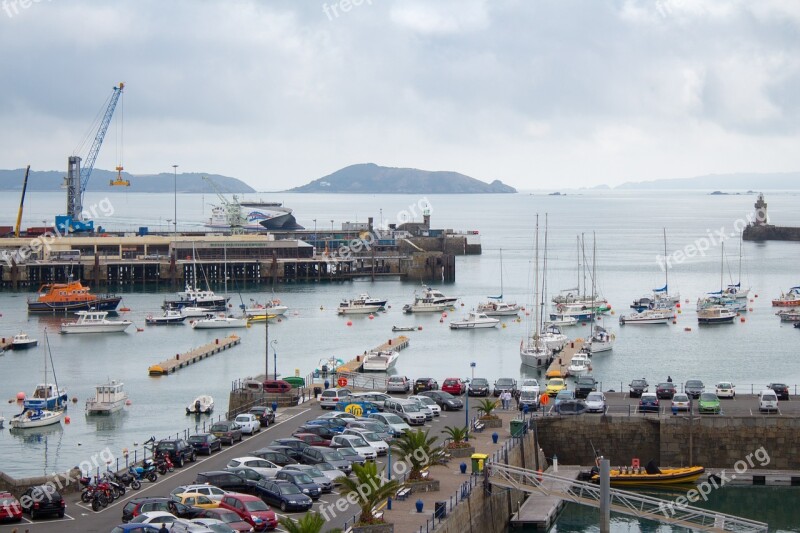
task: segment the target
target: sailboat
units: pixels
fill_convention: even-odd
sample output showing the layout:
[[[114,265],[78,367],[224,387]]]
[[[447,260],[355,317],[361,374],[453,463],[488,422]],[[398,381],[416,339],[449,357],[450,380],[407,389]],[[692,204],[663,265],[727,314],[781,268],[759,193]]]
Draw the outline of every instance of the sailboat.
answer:
[[[227,316],[223,313],[218,313],[209,315],[199,320],[190,322],[192,329],[217,329],[240,328],[247,327],[247,314],[240,317]],[[227,250],[224,246],[224,267],[223,271],[224,279],[225,295],[224,300],[227,302],[229,298],[227,292],[227,281],[228,277],[227,266]],[[239,295],[241,301],[241,292]]]
[[[743,289],[741,286],[742,260],[742,244],[743,240],[740,234],[739,258],[738,269],[738,281],[734,284],[730,284],[722,291],[722,295],[729,298],[734,298],[734,299],[747,301],[751,289],[749,287]]]
[[[616,339],[615,334],[609,331],[605,328],[595,324],[594,315],[590,322],[591,332],[591,336],[584,347],[590,355],[612,350]],[[595,294],[596,278],[596,238],[593,233],[592,281],[592,294]],[[594,302],[591,303],[594,307]]]
[[[59,388],[53,364],[47,332],[45,329],[44,372],[44,384],[38,385],[32,399],[26,399],[23,405],[23,411],[19,414],[14,416],[9,423],[11,428],[23,429],[41,427],[59,423],[64,416],[68,398],[65,390]],[[53,374],[54,384],[47,383],[48,379],[48,355]]]
[[[516,303],[504,302],[503,299],[504,290],[503,283],[503,272],[502,249],[500,249],[500,282],[501,288],[499,296],[489,296],[490,301],[481,303],[477,308],[477,313],[483,313],[489,317],[496,316],[517,316],[520,310],[520,306]]]
[[[560,325],[551,323],[543,324],[543,332],[541,336],[547,347],[554,352],[560,352],[569,341],[568,337],[561,332]],[[545,231],[544,254],[543,261],[541,307],[542,312],[540,319],[544,321],[544,312],[547,296],[547,272],[548,224],[547,213],[545,216]]]
[[[223,297],[217,295],[210,288],[206,279],[207,290],[202,290],[198,288],[196,263],[197,259],[195,249],[193,244],[193,256],[192,283],[187,283],[184,291],[177,293],[179,299],[164,301],[163,309],[181,309],[185,307],[201,307],[213,311],[225,311],[227,306],[228,298],[227,294]]]
[[[541,334],[539,280],[539,233],[538,214],[536,218],[535,239],[534,288],[534,333],[528,337],[527,342],[524,339],[520,344],[520,356],[522,365],[534,368],[539,368],[545,366],[552,359],[552,351],[547,346],[546,342],[541,338]]]
[[[667,249],[666,228],[663,229],[664,245],[664,266],[665,282],[663,287],[652,290],[652,295],[645,296],[634,300],[630,307],[640,313],[649,309],[654,309],[664,311],[672,310],[680,301],[680,294],[669,295],[669,282],[668,273],[669,265],[667,259]]]
[[[586,269],[585,256],[582,271],[580,258],[584,253],[583,237],[578,236],[578,284],[575,288],[562,290],[560,294],[551,300],[555,305],[555,312],[550,312],[550,321],[554,323],[569,321],[573,319],[577,321],[585,321],[592,320],[596,315],[609,312],[611,308],[605,298],[600,298],[593,288],[591,294],[587,294]],[[583,290],[581,293],[581,274],[583,270]]]
[[[704,298],[699,298],[697,304],[698,324],[709,324],[732,323],[737,313],[735,308],[731,308],[739,304],[735,299],[722,297],[723,284],[724,262],[724,240],[721,244],[721,259],[720,290]]]

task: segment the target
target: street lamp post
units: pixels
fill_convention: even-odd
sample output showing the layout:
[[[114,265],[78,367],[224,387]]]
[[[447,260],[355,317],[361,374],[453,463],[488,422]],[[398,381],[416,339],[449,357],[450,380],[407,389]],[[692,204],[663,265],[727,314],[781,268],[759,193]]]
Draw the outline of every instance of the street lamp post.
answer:
[[[269,320],[268,322],[269,315],[269,311],[268,307],[265,311],[265,358],[265,379],[268,379],[269,373]]]
[[[174,226],[174,234],[177,235],[177,171],[178,165],[174,163],[173,167],[174,171],[174,216],[173,220]]]
[[[276,342],[277,344],[277,339],[276,339],[271,342],[272,349],[273,347],[274,363],[274,380],[277,380],[277,354],[275,346]]]
[[[470,363],[472,377],[470,381],[467,386],[466,392],[465,411],[465,418],[466,434],[465,441],[469,440],[470,421],[469,418],[469,400],[471,384],[474,379],[474,372],[476,365],[475,361]]]
[[[317,218],[313,219],[314,225],[314,251],[316,254],[317,242]]]

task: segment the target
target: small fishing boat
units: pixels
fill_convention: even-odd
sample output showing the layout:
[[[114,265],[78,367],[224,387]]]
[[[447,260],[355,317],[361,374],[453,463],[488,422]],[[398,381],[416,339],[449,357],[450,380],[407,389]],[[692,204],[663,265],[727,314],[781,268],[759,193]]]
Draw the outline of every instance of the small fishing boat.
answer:
[[[772,306],[783,307],[792,307],[800,305],[800,286],[790,288],[786,293],[782,293],[779,297],[772,300]]]
[[[321,375],[325,376],[329,373],[334,373],[338,371],[338,369],[344,365],[344,361],[340,358],[330,357],[331,358],[321,359],[319,362],[318,367],[314,370],[314,374],[317,376]]]
[[[414,331],[418,329],[414,326],[393,326],[392,329],[393,332],[403,332]]]
[[[111,295],[94,295],[89,293],[90,289],[82,285],[80,281],[74,281],[70,278],[67,283],[57,283],[45,284],[40,287],[36,298],[29,299],[27,305],[29,313],[65,313],[69,312],[94,310],[107,311],[115,311],[122,297]]]
[[[579,351],[571,358],[568,370],[570,376],[579,377],[588,374],[592,369],[588,355]]]
[[[795,322],[794,324],[794,328],[796,328],[800,329],[800,322]]]
[[[415,295],[415,299],[413,303],[404,305],[402,310],[406,313],[442,312],[451,307],[451,303],[436,302],[433,298]]]
[[[664,311],[652,309],[648,309],[641,312],[620,316],[619,321],[620,325],[631,324],[647,325],[652,324],[668,324],[672,317],[672,315]]]
[[[779,311],[776,315],[780,318],[781,321],[786,322],[796,322],[800,321],[800,310],[795,308],[792,309]]]
[[[182,325],[187,317],[183,315],[180,310],[171,309],[167,309],[162,316],[158,316],[148,315],[145,319],[146,324],[151,325]]]
[[[659,469],[651,460],[644,468],[636,466],[625,466],[610,470],[610,484],[614,487],[659,486],[696,483],[699,478],[705,473],[704,467],[697,466]],[[599,474],[593,468],[591,478],[592,482],[599,482]]]
[[[225,311],[229,297],[225,296],[220,296],[210,289],[203,290],[191,285],[187,285],[184,291],[178,293],[178,299],[165,301],[163,307],[165,309],[176,309],[180,310],[184,307],[204,307],[213,309],[215,311]]]
[[[368,371],[385,372],[394,367],[399,356],[399,352],[395,351],[379,351],[375,352],[370,352],[362,358],[362,367],[364,371]]]
[[[710,306],[705,308],[697,310],[698,324],[712,324],[733,323],[737,313],[723,306]]]
[[[212,396],[208,395],[200,395],[190,404],[186,408],[186,414],[212,414],[214,407],[214,401]]]
[[[77,311],[78,320],[74,322],[70,322],[62,323],[60,331],[63,334],[90,333],[108,333],[123,332],[133,323],[127,320],[107,320],[108,311]]]
[[[10,420],[9,424],[11,428],[24,429],[41,427],[59,423],[64,416],[65,410],[54,410],[54,411],[38,409],[26,409],[21,413],[16,415]]]
[[[369,303],[363,298],[364,294],[356,298],[349,300],[343,300],[339,305],[336,312],[341,315],[352,314],[370,314],[375,313],[382,309],[380,302],[376,303]]]
[[[492,328],[496,327],[500,320],[495,318],[488,317],[485,313],[474,311],[470,311],[465,319],[457,321],[452,321],[449,325],[450,329],[477,329]]]
[[[95,397],[86,401],[86,415],[101,414],[99,415],[112,414],[122,409],[128,399],[127,393],[124,389],[124,384],[115,380],[111,380],[110,382],[105,384],[96,386]]]
[[[219,314],[190,322],[193,329],[217,329],[242,328],[247,326],[247,318],[238,318],[226,316],[223,314]]]
[[[11,348],[15,350],[23,350],[27,349],[32,348],[38,345],[38,340],[30,338],[27,334],[21,332],[13,337],[12,341]]]
[[[439,290],[434,288],[428,287],[423,285],[423,298],[427,298],[431,299],[435,303],[440,304],[444,304],[447,306],[453,306],[457,301],[459,297],[450,297],[445,295]]]
[[[5,418],[2,416],[0,416],[0,429],[2,429],[4,428]]]
[[[578,320],[574,317],[563,315],[551,315],[551,317],[556,316],[555,320],[552,318],[544,323],[545,327],[552,325],[563,327],[566,326],[573,326],[577,324]]]
[[[265,304],[261,304],[250,298],[251,305],[244,308],[244,314],[249,317],[265,317],[267,314],[277,316],[284,315],[288,309],[288,306],[282,305],[280,299],[274,298]]]

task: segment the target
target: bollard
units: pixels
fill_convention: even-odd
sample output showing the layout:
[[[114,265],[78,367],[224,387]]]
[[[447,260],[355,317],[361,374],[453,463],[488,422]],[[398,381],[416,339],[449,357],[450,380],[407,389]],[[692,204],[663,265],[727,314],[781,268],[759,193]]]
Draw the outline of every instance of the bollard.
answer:
[[[459,466],[461,474],[465,474],[467,469],[467,464],[463,462],[459,464]]]
[[[499,437],[498,433],[494,432],[491,437],[493,442],[493,444],[497,444]]]
[[[423,512],[424,502],[420,499],[418,499],[415,503],[415,505],[417,513],[421,513]]]
[[[279,404],[275,401],[273,401],[271,405],[272,409],[274,413],[277,413],[278,405]]]

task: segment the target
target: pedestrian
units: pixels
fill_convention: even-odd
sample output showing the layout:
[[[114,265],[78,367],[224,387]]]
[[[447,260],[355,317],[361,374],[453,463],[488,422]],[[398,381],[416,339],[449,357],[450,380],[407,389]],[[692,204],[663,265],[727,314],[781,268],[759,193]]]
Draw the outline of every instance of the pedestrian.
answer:
[[[163,523],[162,522],[161,527],[158,531],[158,533],[169,533],[169,531],[166,527],[165,523]]]
[[[510,403],[511,395],[509,391],[505,391],[504,396],[504,409],[507,410],[510,408]]]
[[[672,376],[668,376],[667,382],[670,383],[674,382],[673,381],[671,377]]]

